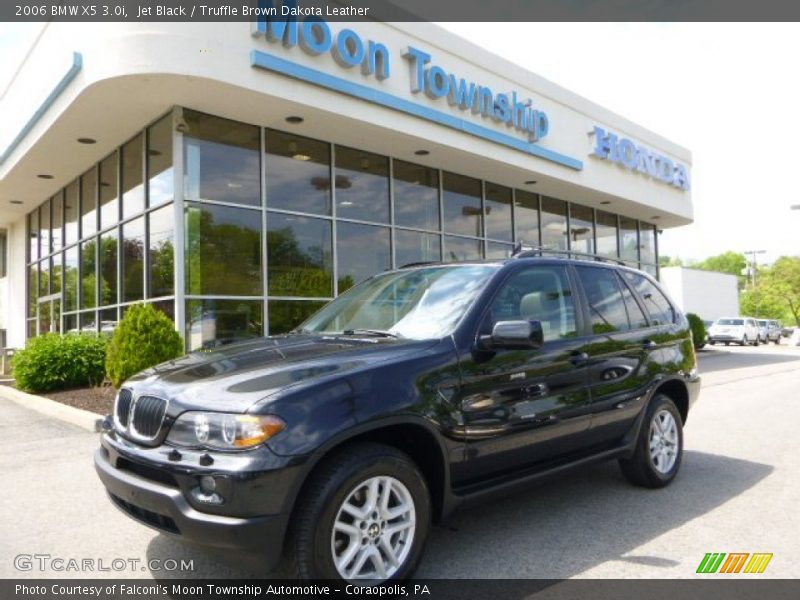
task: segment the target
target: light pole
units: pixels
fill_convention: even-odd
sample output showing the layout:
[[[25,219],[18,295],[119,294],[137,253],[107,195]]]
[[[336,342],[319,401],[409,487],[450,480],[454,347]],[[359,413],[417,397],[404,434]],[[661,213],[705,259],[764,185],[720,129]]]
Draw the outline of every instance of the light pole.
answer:
[[[757,265],[756,260],[756,255],[766,253],[766,250],[747,250],[742,253],[752,255],[751,278],[751,284],[754,290],[756,286],[756,269]]]

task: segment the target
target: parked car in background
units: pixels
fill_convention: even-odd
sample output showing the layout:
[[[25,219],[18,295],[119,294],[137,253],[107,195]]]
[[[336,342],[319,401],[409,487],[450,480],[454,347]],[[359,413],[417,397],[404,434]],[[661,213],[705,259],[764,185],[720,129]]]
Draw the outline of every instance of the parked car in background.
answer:
[[[764,343],[774,342],[776,344],[780,344],[780,340],[782,335],[781,326],[777,320],[758,320],[759,327],[763,328],[764,334],[761,341]]]
[[[794,332],[795,328],[791,327],[784,327],[781,329],[781,333],[782,337],[786,338],[790,338]]]
[[[723,343],[727,346],[731,343],[736,343],[743,346],[750,344],[758,346],[760,342],[760,335],[758,325],[755,319],[747,317],[737,317],[727,318],[719,318],[709,329],[709,344],[714,345],[718,342]]]
[[[760,343],[766,344],[768,341],[768,321],[764,319],[759,320],[755,320],[758,328],[758,339]]]

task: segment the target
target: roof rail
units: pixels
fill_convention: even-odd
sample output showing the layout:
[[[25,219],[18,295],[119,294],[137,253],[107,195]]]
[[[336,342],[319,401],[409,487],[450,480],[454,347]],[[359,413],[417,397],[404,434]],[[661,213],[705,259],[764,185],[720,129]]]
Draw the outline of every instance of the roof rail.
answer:
[[[396,268],[401,269],[410,267],[414,267],[426,265],[440,264],[440,261],[418,261],[404,264]],[[386,270],[391,270],[390,268]]]
[[[565,250],[542,247],[523,247],[519,242],[514,248],[511,257],[515,259],[549,255],[556,255],[553,257],[566,259],[573,258],[590,261],[603,262],[622,265],[627,264],[624,260],[597,254],[580,252],[569,250]]]

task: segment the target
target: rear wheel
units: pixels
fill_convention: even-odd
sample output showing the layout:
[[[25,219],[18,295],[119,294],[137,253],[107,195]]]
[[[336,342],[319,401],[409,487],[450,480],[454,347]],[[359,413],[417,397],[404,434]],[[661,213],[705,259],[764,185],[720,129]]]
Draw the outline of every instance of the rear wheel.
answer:
[[[622,472],[627,479],[636,485],[652,488],[659,488],[668,485],[677,474],[682,460],[683,444],[682,419],[678,410],[671,398],[663,394],[657,394],[648,407],[639,435],[633,457],[619,461]]]
[[[744,335],[740,343],[741,346],[745,346],[749,344],[749,341],[747,335]]]
[[[761,342],[759,337],[758,336],[755,340],[753,345],[757,347],[759,346]]]
[[[774,341],[775,345],[780,345],[780,336],[778,336]]]
[[[292,522],[287,555],[290,574],[306,579],[334,579],[376,583],[407,578],[415,569],[421,557],[430,525],[431,515],[430,497],[425,480],[414,463],[407,455],[393,447],[370,443],[352,446],[333,458],[312,476],[313,480],[304,489]]]

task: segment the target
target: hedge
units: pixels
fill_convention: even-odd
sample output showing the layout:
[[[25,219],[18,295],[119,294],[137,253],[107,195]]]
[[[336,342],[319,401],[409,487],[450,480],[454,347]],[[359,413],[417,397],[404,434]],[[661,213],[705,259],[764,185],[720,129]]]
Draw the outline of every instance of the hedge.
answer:
[[[12,360],[12,372],[19,389],[32,393],[102,384],[105,376],[106,347],[108,342],[107,336],[90,333],[70,333],[62,336],[58,334],[46,334],[28,340],[26,347],[16,353]]]

